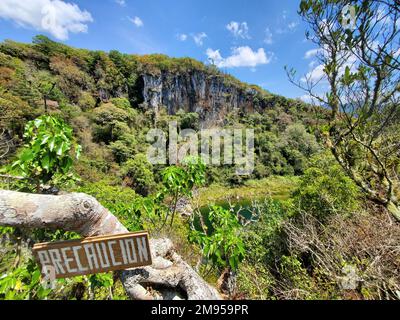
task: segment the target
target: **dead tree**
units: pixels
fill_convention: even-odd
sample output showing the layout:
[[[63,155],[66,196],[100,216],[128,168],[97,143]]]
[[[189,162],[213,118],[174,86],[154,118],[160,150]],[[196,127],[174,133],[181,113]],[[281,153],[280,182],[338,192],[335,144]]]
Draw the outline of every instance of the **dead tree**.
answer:
[[[34,229],[40,228],[59,229],[76,232],[85,237],[100,235],[124,233],[129,232],[116,218],[93,197],[80,193],[74,193],[63,195],[51,195],[29,194],[12,191],[0,190],[0,225],[23,228]],[[120,273],[120,278],[129,297],[136,300],[169,299],[213,299],[221,299],[217,290],[204,281],[174,250],[172,242],[168,239],[151,239],[150,243],[153,259],[153,265],[144,267],[125,270]]]

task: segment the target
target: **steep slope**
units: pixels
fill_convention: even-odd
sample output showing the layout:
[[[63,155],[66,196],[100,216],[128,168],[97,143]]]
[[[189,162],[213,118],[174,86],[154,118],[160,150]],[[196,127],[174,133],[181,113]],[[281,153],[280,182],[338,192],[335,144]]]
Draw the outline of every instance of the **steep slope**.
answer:
[[[132,166],[142,166],[150,143],[146,138],[148,131],[155,127],[167,131],[169,121],[176,121],[180,129],[196,129],[213,126],[254,128],[256,151],[254,177],[261,178],[274,174],[301,174],[310,155],[317,149],[313,132],[316,122],[325,116],[322,109],[316,113],[305,103],[269,93],[257,86],[246,84],[227,74],[222,73],[214,66],[206,65],[191,58],[173,58],[158,54],[140,56],[124,54],[112,50],[108,53],[74,48],[54,42],[43,36],[37,36],[30,45],[7,40],[0,44],[0,148],[0,153],[5,147],[11,159],[23,141],[24,124],[47,111],[64,119],[73,129],[75,135],[82,146],[85,159],[76,166],[82,178],[92,181],[102,180],[105,174],[116,179],[116,183],[131,186],[138,180],[129,176]],[[210,180],[241,184],[242,180],[236,177],[234,167],[219,167],[210,176]],[[153,183],[153,169],[143,166],[142,186],[132,186],[139,193],[147,193]],[[3,157],[0,162],[8,161]]]
[[[44,97],[52,101],[51,106],[74,104],[85,110],[95,107],[116,97],[124,97],[129,99],[131,107],[158,111],[164,107],[170,115],[176,114],[179,110],[198,113],[202,122],[217,122],[225,117],[227,113],[234,112],[238,114],[264,110],[267,107],[274,107],[278,100],[282,104],[292,104],[291,100],[271,94],[256,86],[243,83],[231,76],[221,72],[214,67],[189,58],[172,58],[158,54],[141,56],[122,54],[116,51],[105,52],[71,48],[65,45],[54,42],[43,36],[36,36],[32,44],[24,44],[6,40],[0,44],[0,87],[10,93],[26,102],[32,107],[41,107]]]
[[[222,120],[227,113],[232,112],[253,112],[255,109],[260,110],[267,104],[262,102],[263,92],[250,87],[246,88],[240,87],[236,85],[227,83],[223,75],[217,74],[212,74],[199,70],[193,70],[183,74],[167,72],[163,72],[158,75],[144,74],[140,75],[143,80],[143,103],[146,108],[152,108],[157,109],[161,106],[165,106],[170,114],[175,114],[178,110],[183,110],[187,112],[195,112],[199,114],[202,121],[212,122]]]

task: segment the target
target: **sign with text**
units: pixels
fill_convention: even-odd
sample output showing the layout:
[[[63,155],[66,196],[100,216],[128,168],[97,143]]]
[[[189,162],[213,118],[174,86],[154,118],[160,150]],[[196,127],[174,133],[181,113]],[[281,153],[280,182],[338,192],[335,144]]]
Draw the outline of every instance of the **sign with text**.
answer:
[[[142,266],[146,266],[152,264],[148,233],[146,232],[137,232],[135,233],[117,234],[115,235],[90,237],[78,240],[73,240],[35,244],[33,248],[33,252],[41,267],[43,275],[45,275],[43,270],[53,269],[55,278],[63,278],[126,269]]]

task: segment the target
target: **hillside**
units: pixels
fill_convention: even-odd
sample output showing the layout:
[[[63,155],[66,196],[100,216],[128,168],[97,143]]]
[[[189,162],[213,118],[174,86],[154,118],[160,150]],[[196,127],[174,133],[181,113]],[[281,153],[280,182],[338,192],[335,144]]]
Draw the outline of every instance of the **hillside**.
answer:
[[[43,36],[37,36],[31,45],[7,41],[0,45],[2,74],[1,84],[4,89],[8,89],[36,107],[42,104],[41,94],[55,83],[56,85],[47,98],[61,104],[69,103],[78,105],[83,109],[89,109],[118,96],[127,98],[132,108],[155,109],[165,106],[169,114],[174,114],[180,110],[188,112],[198,112],[204,121],[210,119],[221,120],[225,114],[233,111],[238,112],[259,111],[276,106],[277,103],[293,105],[293,101],[269,93],[256,86],[243,83],[231,76],[220,72],[213,66],[204,64],[189,58],[171,58],[158,54],[141,56],[124,54],[114,51],[108,53],[73,48],[54,42]],[[20,81],[17,89],[12,86],[16,81]],[[31,89],[26,88],[29,82]]]
[[[146,150],[145,134],[155,125],[165,130],[168,120],[177,119],[182,129],[218,126],[231,126],[239,123],[259,127],[256,138],[272,140],[276,156],[271,163],[265,146],[258,145],[258,177],[264,177],[270,174],[299,173],[307,153],[300,152],[294,159],[285,142],[275,147],[275,142],[281,133],[287,136],[296,129],[289,126],[297,123],[302,125],[301,134],[308,135],[307,130],[311,130],[310,126],[318,121],[317,116],[309,106],[298,100],[287,99],[270,93],[256,86],[243,83],[231,76],[222,73],[212,66],[208,66],[189,58],[170,58],[161,54],[142,56],[123,54],[113,50],[109,53],[72,48],[52,41],[43,36],[37,36],[30,45],[8,41],[0,44],[0,96],[2,107],[1,125],[8,130],[4,139],[14,137],[14,144],[20,144],[25,122],[47,111],[58,114],[72,126],[89,159],[105,165],[106,171],[124,163],[135,155]]]
[[[0,44],[0,217],[3,224],[0,228],[0,299],[95,299],[160,298],[221,297],[230,299],[399,299],[399,227],[382,204],[370,199],[357,179],[375,177],[368,187],[379,181],[376,194],[384,194],[382,185],[388,185],[381,170],[365,161],[376,161],[353,141],[341,139],[343,114],[339,113],[331,117],[330,109],[313,107],[299,100],[288,99],[243,82],[210,66],[189,58],[172,58],[158,54],[144,56],[73,48],[38,35],[29,45],[8,40]],[[55,290],[44,289],[39,280],[40,271],[31,253],[32,243],[71,239],[120,230],[127,231],[148,230],[156,258],[154,269],[125,270],[119,279],[113,272],[75,277],[57,282]],[[200,160],[159,165],[150,163],[147,154],[150,143],[146,137],[150,129],[158,128],[167,133],[170,122],[177,122],[178,130],[210,128],[254,129],[254,170],[248,175],[237,175],[233,164],[218,166],[205,164]],[[388,162],[398,177],[398,157],[392,152]],[[398,123],[397,119],[387,141],[397,141]],[[336,152],[346,155],[340,164],[340,155],[332,153],[332,140],[339,137]],[[362,173],[351,176],[352,166]],[[361,136],[369,137],[360,128]],[[374,122],[366,117],[368,125]]]

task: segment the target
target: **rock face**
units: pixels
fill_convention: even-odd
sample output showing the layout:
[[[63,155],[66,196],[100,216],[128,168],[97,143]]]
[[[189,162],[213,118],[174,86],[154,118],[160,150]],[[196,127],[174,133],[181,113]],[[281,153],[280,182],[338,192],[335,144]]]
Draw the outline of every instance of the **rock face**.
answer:
[[[162,72],[158,75],[142,74],[143,92],[143,104],[144,108],[153,108],[157,110],[162,107],[166,108],[169,114],[174,114],[180,110],[199,113],[201,122],[218,122],[223,120],[227,113],[234,112],[251,112],[256,109],[264,107],[261,93],[257,90],[249,87],[244,87],[231,83],[227,83],[227,79],[222,75],[218,75],[208,74],[203,71],[192,71],[185,73],[176,73]]]

